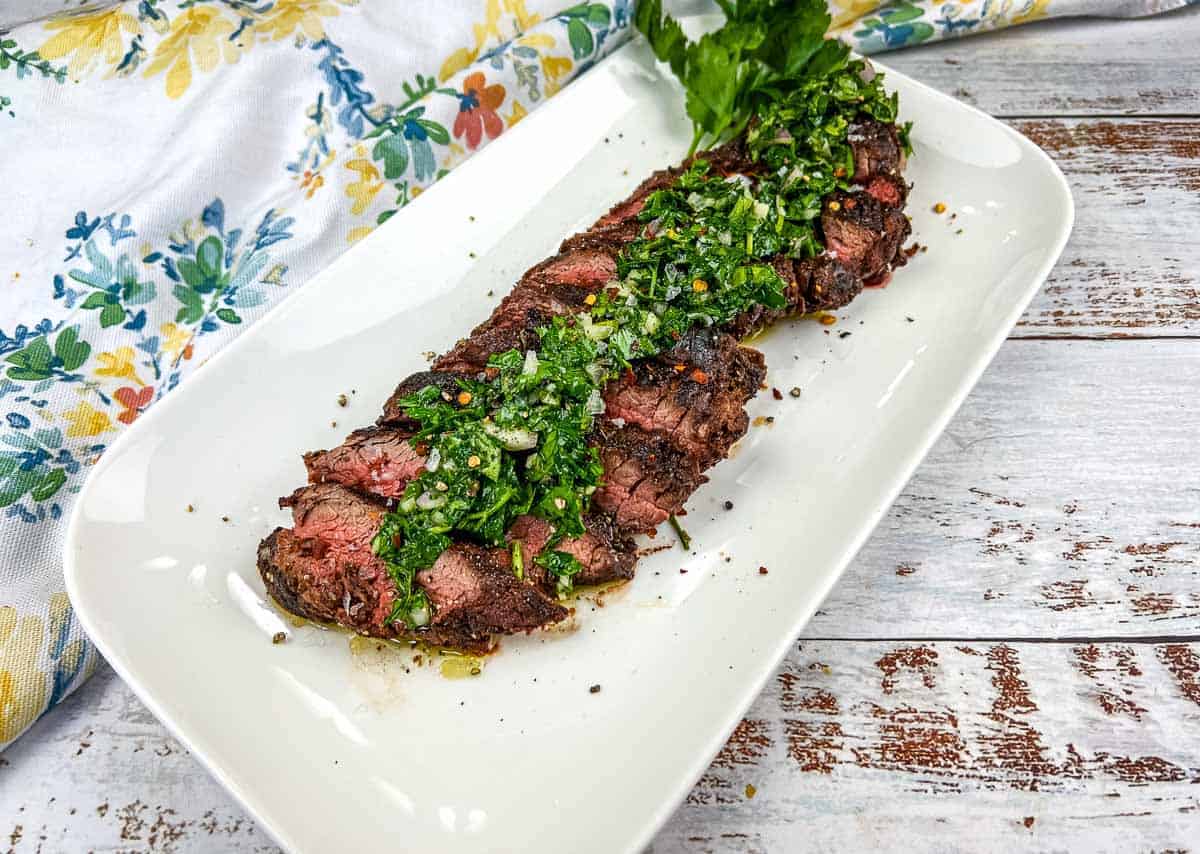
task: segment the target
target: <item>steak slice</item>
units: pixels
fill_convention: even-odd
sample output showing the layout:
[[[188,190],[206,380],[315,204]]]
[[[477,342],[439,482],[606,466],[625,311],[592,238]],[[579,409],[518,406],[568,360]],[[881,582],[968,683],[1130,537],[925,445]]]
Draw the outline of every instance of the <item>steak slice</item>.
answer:
[[[674,445],[664,436],[633,425],[617,426],[610,422],[600,422],[593,435],[592,444],[598,449],[605,471],[603,483],[592,496],[593,506],[612,514],[618,528],[629,535],[651,531],[671,516],[683,513],[683,503],[705,480],[698,459]]]
[[[341,445],[331,450],[314,451],[303,455],[310,483],[317,484],[333,482],[387,499],[399,499],[408,485],[424,468],[425,457],[417,452],[410,443],[411,432],[393,427],[377,426],[358,430],[350,434]]]
[[[765,363],[761,354],[752,349],[740,347],[732,336],[716,330],[703,329],[690,332],[673,349],[654,358],[640,361],[605,388],[606,417],[660,433],[697,460],[702,470],[723,458],[731,445],[743,436],[748,426],[744,405],[756,392],[766,373]]]
[[[361,564],[379,560],[373,554],[371,543],[379,527],[385,509],[383,505],[354,493],[337,483],[317,483],[299,488],[290,495],[279,500],[280,507],[292,509],[295,535],[300,538],[320,541],[326,553],[334,552],[338,557]]]
[[[496,633],[528,632],[560,621],[569,616],[569,610],[548,598],[533,584],[515,577],[509,551],[503,548],[487,548],[471,544],[459,543],[442,553],[431,567],[417,573],[416,580],[426,593],[434,607],[432,628],[448,628],[475,636]]]
[[[384,624],[391,610],[395,589],[392,580],[377,562],[357,565],[338,560],[318,541],[299,538],[290,529],[278,528],[260,543],[257,559],[258,568],[269,595],[287,612],[316,622],[341,626],[363,635],[391,640],[409,640],[481,654],[488,652],[494,646],[489,635],[474,636],[460,628],[427,628],[409,632],[400,623]]]
[[[433,566],[416,574],[417,583],[425,590],[435,610],[432,627],[479,637],[489,634],[528,631],[566,618],[568,610],[547,598],[533,585],[514,578],[508,550],[457,543],[441,555]],[[381,590],[371,620],[378,623],[378,633],[382,632],[394,598],[394,588],[385,564],[374,555],[370,545],[377,531],[384,508],[334,482],[303,487],[280,503],[292,508],[295,525],[292,534],[300,541],[309,541],[308,550],[334,575],[357,575],[363,583],[386,586],[386,595]]]
[[[900,177],[889,175],[879,175],[870,178],[865,184],[864,191],[885,206],[895,208],[904,208],[907,197],[909,187]]]
[[[782,257],[775,260],[776,269],[788,284],[785,293],[788,303],[788,308],[775,310],[758,305],[741,314],[724,327],[733,337],[740,339],[785,317],[814,312],[835,310],[851,302],[861,291],[864,285],[863,280],[830,255],[826,254],[818,257],[794,261]]]
[[[596,292],[616,276],[616,249],[595,246],[572,249],[550,258],[527,271],[517,285],[498,305],[491,316],[434,363],[435,369],[455,371],[482,371],[491,355],[514,347],[529,349],[537,346],[536,329],[555,317],[574,313],[584,307],[587,296]]]
[[[871,178],[878,175],[898,175],[904,168],[904,155],[896,126],[882,123],[872,119],[866,118],[849,126],[848,142],[854,154],[855,168],[852,180],[859,183],[865,183]]]
[[[581,536],[562,540],[554,548],[572,555],[579,561],[583,570],[573,579],[576,586],[593,585],[632,578],[636,559],[636,548],[634,542],[621,534],[610,515],[603,513],[589,513],[584,516],[585,533]],[[520,542],[525,578],[552,594],[556,588],[556,579],[533,560],[547,545],[554,533],[554,526],[545,519],[530,515],[517,518],[505,536],[510,543]]]
[[[419,424],[408,417],[396,401],[419,391],[431,385],[439,389],[445,401],[454,402],[460,390],[459,379],[469,379],[480,378],[479,372],[467,372],[430,370],[414,373],[400,383],[385,404],[383,415],[376,422],[381,425],[393,425],[418,430]]]
[[[902,243],[911,230],[906,217],[899,210],[884,206],[875,197],[863,192],[846,193],[838,191],[826,198],[821,219],[827,250],[850,271],[864,280],[886,272],[898,253]]]

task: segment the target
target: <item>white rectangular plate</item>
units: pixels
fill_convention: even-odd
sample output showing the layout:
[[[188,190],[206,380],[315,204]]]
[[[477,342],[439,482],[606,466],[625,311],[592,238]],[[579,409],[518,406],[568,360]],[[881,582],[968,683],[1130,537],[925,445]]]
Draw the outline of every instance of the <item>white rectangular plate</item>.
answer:
[[[774,424],[756,426],[688,505],[694,554],[675,547],[642,560],[637,579],[597,609],[582,601],[574,630],[506,640],[478,677],[453,681],[412,664],[412,652],[352,644],[338,632],[287,626],[263,598],[254,558],[258,539],[289,519],[274,502],[304,480],[300,451],[337,444],[349,428],[372,421],[397,380],[423,367],[422,351],[442,351],[486,315],[524,269],[553,252],[561,237],[589,223],[654,169],[679,161],[690,137],[678,92],[637,44],[620,51],[397,215],[233,343],[117,441],[92,473],[72,519],[65,554],[68,590],[87,632],[135,692],[284,846],[295,851],[633,851],[644,845],[684,796],[964,398],[1056,260],[1072,226],[1072,202],[1062,175],[1042,152],[1002,123],[893,72],[886,75],[914,126],[910,209],[917,239],[928,246],[884,289],[865,292],[830,328],[808,320],[783,324],[760,341],[782,402],[765,393],[752,403],[752,416],[774,416]],[[930,211],[937,200],[959,214],[954,224]],[[290,642],[273,646],[270,635],[286,626]],[[334,403],[353,389],[349,409]]]

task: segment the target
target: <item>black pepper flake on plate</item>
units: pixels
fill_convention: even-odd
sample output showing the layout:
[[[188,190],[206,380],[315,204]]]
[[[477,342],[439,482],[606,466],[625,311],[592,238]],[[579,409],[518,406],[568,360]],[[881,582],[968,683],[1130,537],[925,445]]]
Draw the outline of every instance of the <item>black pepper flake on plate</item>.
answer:
[[[283,643],[287,637],[286,632],[280,631],[275,633],[272,637],[272,643],[277,645]]]
[[[598,694],[601,690],[601,684],[595,684],[589,687],[589,693],[594,694]]]
[[[843,330],[839,332],[838,336],[840,339],[844,339],[848,337],[852,334],[851,331]]]
[[[794,386],[789,390],[789,395],[793,398],[799,398],[802,393],[800,387]]]
[[[723,504],[725,510],[729,511],[734,508],[734,503],[730,500],[726,500]]]
[[[338,406],[342,407],[346,407],[348,404],[348,398],[346,394],[342,393],[343,394],[339,394],[336,400]]]

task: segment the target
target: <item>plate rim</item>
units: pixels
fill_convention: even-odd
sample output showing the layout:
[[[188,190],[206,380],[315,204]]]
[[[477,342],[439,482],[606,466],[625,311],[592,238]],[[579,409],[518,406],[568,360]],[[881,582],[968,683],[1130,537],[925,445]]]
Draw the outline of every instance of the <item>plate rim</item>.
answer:
[[[1073,229],[1076,208],[1069,183],[1057,163],[1035,143],[1007,123],[907,75],[871,60],[881,73],[938,102],[949,104],[999,129],[1047,169],[1058,202],[1064,204],[1064,215],[1044,260],[1029,277],[1025,292],[975,355],[965,379],[907,455],[894,486],[887,491],[886,499],[868,510],[855,536],[848,540],[834,567],[817,589],[816,606],[798,611],[791,627],[762,658],[770,665],[730,707],[724,722],[703,747],[670,792],[658,799],[658,805],[628,838],[627,851],[641,851],[678,808],[697,779],[710,764],[801,633],[815,611],[837,583],[965,401],[1060,258]],[[73,507],[63,540],[63,569],[66,591],[77,619],[91,642],[134,694],[274,842],[287,851],[300,850],[299,844],[283,825],[269,819],[256,802],[256,794],[243,788],[201,745],[205,736],[188,728],[166,712],[151,689],[132,674],[128,662],[113,650],[80,591],[76,554],[81,551],[78,534],[86,498],[100,477],[127,446],[138,444],[168,409],[185,396],[176,393],[154,407],[115,440],[86,478]],[[197,371],[205,370],[222,359],[235,358],[267,321],[283,313],[294,300],[288,298],[271,307],[251,328],[210,357]],[[579,95],[580,87],[570,87],[520,124],[535,128],[557,112],[554,105]],[[486,148],[515,145],[506,139],[515,135],[520,140],[533,131],[514,128]],[[313,279],[359,246],[353,246],[313,274]],[[617,54],[636,48],[642,42],[635,39],[613,52]],[[460,167],[437,184],[443,184],[465,170]],[[404,220],[399,215],[392,218],[396,230]],[[387,225],[376,229],[371,237],[382,232]],[[399,214],[416,215],[408,208]],[[470,159],[477,162],[486,151]]]

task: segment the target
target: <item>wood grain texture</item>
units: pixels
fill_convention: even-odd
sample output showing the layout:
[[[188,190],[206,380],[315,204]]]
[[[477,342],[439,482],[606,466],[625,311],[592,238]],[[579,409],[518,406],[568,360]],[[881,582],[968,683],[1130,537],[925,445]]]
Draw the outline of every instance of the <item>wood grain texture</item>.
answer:
[[[1090,19],[1057,20],[882,54],[879,61],[990,113],[1001,117],[1028,116],[1200,115],[1200,53],[1195,50],[1200,9],[1192,7],[1159,16],[1132,21],[1106,22]]]
[[[1180,737],[1200,727],[1200,646],[1193,644],[858,643],[842,641],[802,643],[788,658],[722,752],[653,845],[655,853],[719,851],[762,852],[864,850],[1066,850],[1095,851],[1191,849],[1200,837],[1200,755],[1194,739]]]
[[[1095,637],[1180,635],[1200,637],[1200,363],[1200,345],[1188,340],[1108,341],[1007,341],[973,393],[805,632],[808,637]]]
[[[1076,336],[1099,337],[1190,336],[1200,335],[1200,243],[1195,236],[1200,219],[1200,120],[1073,120],[1041,119],[1012,122],[1013,126],[1052,155],[1070,182],[1076,206],[1075,228],[1059,263],[1013,333],[1017,336]],[[1200,25],[1194,38],[1200,40]]]
[[[189,852],[235,852],[239,854],[274,854],[279,849],[150,713],[104,663],[89,682],[0,756],[0,850],[20,854],[64,854],[88,851],[170,854]]]

